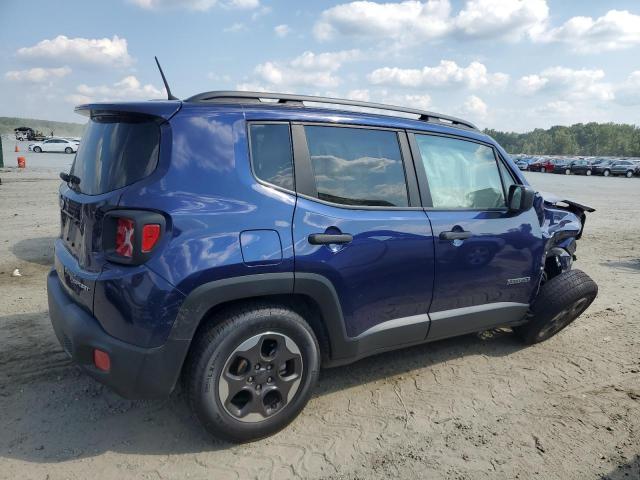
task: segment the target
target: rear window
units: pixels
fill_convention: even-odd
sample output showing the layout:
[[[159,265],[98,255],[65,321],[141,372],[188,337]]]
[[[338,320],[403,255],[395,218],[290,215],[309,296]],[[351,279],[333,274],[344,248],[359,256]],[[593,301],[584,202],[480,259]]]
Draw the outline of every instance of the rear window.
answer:
[[[70,172],[80,178],[79,191],[86,194],[95,195],[118,189],[135,182],[151,174],[157,166],[159,150],[160,134],[159,126],[153,120],[130,117],[110,116],[106,117],[94,117],[88,123]]]
[[[255,175],[260,179],[277,186],[290,190],[294,190],[293,167],[290,132],[288,124],[253,124],[249,127],[252,162]]]

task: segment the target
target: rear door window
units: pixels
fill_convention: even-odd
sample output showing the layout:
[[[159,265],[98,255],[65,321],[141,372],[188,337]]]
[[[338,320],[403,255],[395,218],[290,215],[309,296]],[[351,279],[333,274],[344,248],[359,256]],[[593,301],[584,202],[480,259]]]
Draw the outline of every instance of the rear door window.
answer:
[[[95,195],[118,189],[140,180],[151,174],[157,166],[160,140],[160,128],[154,121],[146,117],[116,116],[93,117],[88,123],[70,173],[80,178],[79,191],[86,194]]]
[[[404,207],[408,206],[408,195],[402,156],[396,131],[341,127],[319,126],[304,126],[318,197],[319,199],[339,204],[365,206]]]

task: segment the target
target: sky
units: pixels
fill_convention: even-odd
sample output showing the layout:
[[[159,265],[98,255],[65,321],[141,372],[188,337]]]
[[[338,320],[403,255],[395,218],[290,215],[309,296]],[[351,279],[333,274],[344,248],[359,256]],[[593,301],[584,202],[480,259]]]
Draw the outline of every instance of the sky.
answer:
[[[640,124],[640,0],[410,0],[397,2],[258,0],[70,0],[59,2],[0,0],[0,115],[81,122],[85,121],[73,111],[74,105],[86,102],[161,98],[166,94],[152,56],[158,55],[174,95],[182,99],[203,91],[232,89],[285,92],[342,97],[416,107],[465,118],[482,127],[519,132],[589,121]]]

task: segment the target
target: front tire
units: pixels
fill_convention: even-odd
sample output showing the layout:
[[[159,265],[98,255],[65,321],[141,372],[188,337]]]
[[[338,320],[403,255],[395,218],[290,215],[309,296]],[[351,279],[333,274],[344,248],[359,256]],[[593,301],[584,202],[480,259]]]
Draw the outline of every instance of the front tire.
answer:
[[[603,172],[603,176],[607,177],[610,176],[610,170],[604,170]]]
[[[184,381],[191,408],[206,430],[214,436],[233,442],[244,442],[258,439],[276,433],[294,420],[307,403],[317,379],[320,365],[320,355],[318,342],[311,328],[299,314],[283,306],[266,303],[252,303],[245,307],[223,312],[211,320],[195,341],[187,361]]]
[[[627,171],[625,175],[628,178],[632,178],[634,173],[631,171]]]
[[[547,340],[565,328],[587,309],[596,298],[598,291],[597,284],[586,274],[579,270],[569,270],[554,277],[542,285],[538,294],[530,308],[531,320],[524,325],[514,328],[515,333],[521,338],[524,343],[530,345]]]
[[[592,170],[587,170],[586,173],[587,176],[591,176],[592,174]]]
[[[570,175],[571,174],[571,170],[570,169],[566,169],[565,172],[566,175]]]
[[[37,147],[34,147],[33,151],[36,153],[41,153],[42,151],[41,147],[35,146]]]

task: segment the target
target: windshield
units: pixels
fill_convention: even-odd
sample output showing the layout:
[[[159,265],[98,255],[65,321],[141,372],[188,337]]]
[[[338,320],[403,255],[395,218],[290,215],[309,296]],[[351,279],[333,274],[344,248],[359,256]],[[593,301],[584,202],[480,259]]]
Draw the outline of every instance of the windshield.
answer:
[[[111,116],[93,117],[88,123],[70,172],[81,180],[76,189],[85,194],[95,195],[118,189],[135,182],[151,174],[156,167],[158,159],[160,136],[159,126],[153,120],[131,117]]]

